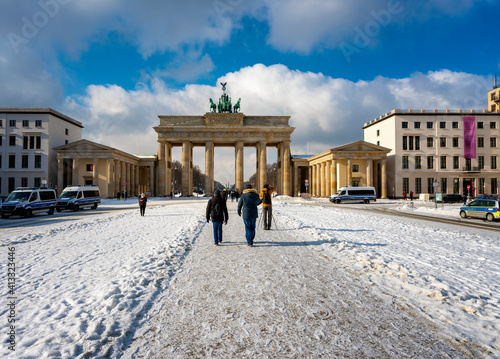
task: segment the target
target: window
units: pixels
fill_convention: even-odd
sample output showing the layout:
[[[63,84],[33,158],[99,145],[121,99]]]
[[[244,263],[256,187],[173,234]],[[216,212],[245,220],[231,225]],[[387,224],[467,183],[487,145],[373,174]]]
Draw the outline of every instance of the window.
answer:
[[[416,129],[420,129],[420,122],[414,122],[414,128]]]
[[[427,181],[427,187],[428,185],[427,192],[430,194],[434,194],[434,179],[432,178],[428,178]]]
[[[42,127],[42,120],[35,120],[35,127]]]
[[[498,182],[497,178],[492,178],[491,181],[491,194],[497,194],[498,190]]]
[[[69,135],[69,131],[66,127],[65,131],[65,135]]]
[[[352,186],[355,187],[359,187],[359,181],[357,180],[353,180],[352,182]]]
[[[402,127],[403,129],[407,129],[408,127],[408,122],[407,121],[403,121],[402,123]]]
[[[459,137],[453,137],[452,140],[452,146],[455,148],[459,147]]]
[[[420,149],[420,136],[415,136],[415,150],[419,151]]]
[[[447,178],[441,178],[441,192],[443,193],[447,193]]]
[[[427,122],[427,129],[432,129],[433,127],[433,122]]]
[[[357,164],[353,165],[352,166],[352,172],[359,172],[359,165],[355,165]]]
[[[482,122],[477,122],[477,128],[479,129],[483,129],[484,127],[484,123]]]
[[[0,127],[3,127],[3,120],[0,119]]]
[[[471,171],[472,169],[472,162],[470,158],[466,158],[465,161],[465,170],[467,171]]]
[[[408,156],[402,156],[402,168],[404,169],[408,169],[409,167],[409,160]]]
[[[497,169],[497,156],[491,156],[491,169]]]
[[[446,127],[446,122],[442,121],[440,123],[440,129],[445,129]]]
[[[34,168],[41,168],[41,155],[35,155],[34,166]],[[37,185],[36,187],[38,187]]]
[[[377,146],[380,146],[380,141],[377,141]]]
[[[21,180],[21,187],[28,187],[28,178],[26,177],[22,177]]]
[[[377,130],[376,134],[377,132],[377,137],[380,136],[380,130]]]
[[[433,138],[431,137],[427,137],[427,147],[433,147]]]
[[[427,168],[429,169],[433,169],[433,163],[434,161],[433,156],[428,156],[427,159]]]
[[[68,144],[68,140],[65,140],[65,144]]]
[[[485,179],[483,178],[479,178],[478,181],[478,186],[479,188],[478,187],[479,194],[485,194]]]
[[[404,151],[408,150],[408,136],[403,136],[403,141],[402,146]]]
[[[35,145],[35,136],[30,136],[29,141],[30,141],[29,146],[30,149],[34,149]]]
[[[409,136],[409,150],[414,150],[414,136]]]
[[[8,191],[9,193],[15,190],[16,186],[15,185],[15,178],[13,177],[9,177],[8,180]]]
[[[458,126],[458,122],[452,122],[452,128],[454,129],[458,129],[459,127]]]
[[[26,168],[30,167],[28,165],[28,160],[29,158],[27,154],[23,154],[22,157],[22,168]]]
[[[9,126],[12,127],[16,127],[16,120],[10,120],[9,122]]]
[[[485,156],[478,156],[478,163],[479,169],[484,169],[485,164],[484,157]]]
[[[86,167],[86,171],[93,171],[93,164],[87,164]]]
[[[405,193],[409,193],[409,178],[403,178],[403,190]]]
[[[13,154],[9,155],[9,168],[15,168],[15,156],[16,155]]]
[[[415,169],[421,169],[421,156],[415,156]]]
[[[459,194],[460,192],[460,179],[458,178],[454,178],[453,181],[453,194]]]
[[[446,147],[446,137],[440,137],[440,147]]]
[[[496,129],[496,122],[492,121],[491,123],[490,121],[490,129]]]
[[[459,156],[453,156],[453,169],[459,169]]]
[[[16,136],[14,135],[10,135],[9,138],[9,146],[15,146],[16,144]]]
[[[421,187],[422,189],[421,184],[421,178],[415,178],[415,191],[416,193],[420,193],[422,192]]]
[[[35,148],[37,149],[41,149],[41,136],[37,136],[35,137],[36,141],[36,145]]]
[[[3,144],[3,136],[0,136],[0,146],[4,145]]]
[[[490,137],[490,147],[495,148],[496,146],[497,140],[496,142],[496,137]]]
[[[484,147],[484,137],[478,137],[477,140],[477,146],[480,147]]]
[[[22,120],[22,126],[25,127],[29,127],[29,120]]]
[[[440,156],[440,168],[442,169],[446,169],[446,156]]]
[[[39,177],[35,177],[34,180],[34,187],[39,187],[37,188],[41,187],[41,178]]]

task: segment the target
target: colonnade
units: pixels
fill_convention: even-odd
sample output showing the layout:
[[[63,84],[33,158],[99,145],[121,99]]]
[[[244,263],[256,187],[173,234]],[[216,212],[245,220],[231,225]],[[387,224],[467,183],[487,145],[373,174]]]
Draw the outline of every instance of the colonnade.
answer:
[[[211,140],[208,140],[203,143],[188,141],[182,141],[182,191],[183,195],[191,195],[193,186],[193,146],[205,146],[205,172],[206,178],[205,189],[206,193],[212,193],[214,189],[214,180],[215,176],[214,171],[214,150],[217,143]],[[235,150],[235,188],[241,191],[244,189],[244,147],[256,147],[256,187],[259,188],[267,182],[267,152],[268,142],[263,140],[249,144],[242,140],[231,144]],[[172,177],[172,143],[167,141],[159,141],[158,156],[158,179],[159,195],[171,193]],[[290,141],[282,141],[276,146],[278,149],[278,157],[279,169],[277,189],[280,194],[292,195],[291,178]],[[228,143],[224,143],[223,146],[228,148]]]

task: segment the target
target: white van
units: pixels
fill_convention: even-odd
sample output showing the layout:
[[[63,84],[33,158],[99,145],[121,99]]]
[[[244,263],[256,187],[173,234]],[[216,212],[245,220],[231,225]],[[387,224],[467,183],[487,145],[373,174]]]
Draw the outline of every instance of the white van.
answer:
[[[70,210],[77,211],[84,208],[89,207],[95,210],[101,202],[100,192],[98,186],[71,186],[65,188],[62,192],[57,201],[57,205],[56,210],[59,212],[63,210]]]
[[[376,191],[374,187],[353,187],[347,186],[345,187],[341,187],[336,194],[330,196],[329,200],[334,203],[349,202],[359,202],[368,203],[371,201],[376,202]]]
[[[2,218],[7,218],[13,215],[17,215],[27,217],[31,217],[33,214],[46,212],[50,215],[53,215],[57,200],[56,197],[55,189],[46,189],[26,187],[20,187],[11,192],[5,202],[2,203],[1,208],[1,214]]]

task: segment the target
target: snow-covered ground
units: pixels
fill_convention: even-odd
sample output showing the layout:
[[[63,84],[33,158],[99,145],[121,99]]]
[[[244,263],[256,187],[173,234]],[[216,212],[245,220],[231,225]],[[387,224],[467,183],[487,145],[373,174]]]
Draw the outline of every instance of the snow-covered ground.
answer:
[[[206,200],[182,200],[150,199],[145,217],[140,217],[136,201],[104,200],[100,209],[110,209],[97,215],[87,211],[85,216],[69,213],[57,215],[50,221],[0,229],[3,252],[1,280],[6,294],[8,287],[8,253],[15,253],[15,307],[15,355],[19,358],[40,358],[55,357],[72,358],[133,356],[135,352],[147,352],[149,344],[140,338],[151,325],[162,321],[163,304],[175,282],[182,283],[186,292],[210,291],[210,277],[206,288],[199,288],[197,281],[181,280],[202,257],[208,268],[214,258],[233,263],[236,269],[245,259],[245,250],[262,250],[258,242],[264,236],[308,245],[297,247],[306,262],[306,253],[317,253],[308,260],[322,261],[322,270],[328,265],[345,273],[344,282],[354,288],[362,288],[400,308],[433,323],[445,338],[471,351],[473,356],[500,357],[500,232],[476,230],[358,211],[351,211],[341,206],[331,206],[321,200],[309,201],[281,197],[275,199],[273,208],[278,231],[258,231],[255,248],[246,248],[242,234],[241,219],[235,215],[235,202],[229,204],[231,218],[223,236],[233,245],[211,246],[211,224],[207,225],[204,218]],[[437,206],[418,202],[411,206],[401,201],[377,203],[395,208],[401,212],[416,211],[433,215],[458,216],[458,205]],[[0,316],[4,322],[2,355],[10,355],[7,332],[10,300],[5,294]],[[284,288],[295,286],[297,271],[284,265],[279,273]],[[286,254],[270,250],[268,255],[259,259],[279,262]],[[324,327],[316,337],[336,346]],[[206,331],[206,341],[221,340],[212,329],[203,327]],[[301,338],[294,333],[290,340],[300,355]],[[249,281],[243,273],[231,282],[234,287]],[[305,262],[308,277],[323,276]],[[264,292],[269,283],[262,281],[251,284]],[[281,322],[269,331],[278,334]],[[248,323],[241,322],[242,331],[249,330]],[[176,351],[176,357],[189,357],[186,353]],[[164,327],[162,339],[172,334]],[[221,347],[211,354],[223,354]],[[243,297],[240,301],[243,310],[246,302]],[[331,297],[333,301],[350,299]],[[232,337],[242,340],[235,331]],[[190,319],[198,320],[194,311]],[[204,315],[216,315],[216,310]],[[425,357],[439,357],[436,353]]]

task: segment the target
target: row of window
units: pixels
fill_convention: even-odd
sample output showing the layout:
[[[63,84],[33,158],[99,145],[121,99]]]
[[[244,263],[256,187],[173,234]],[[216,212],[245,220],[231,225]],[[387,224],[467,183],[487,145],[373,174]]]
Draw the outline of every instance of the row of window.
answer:
[[[477,189],[479,194],[486,194],[486,182],[484,178],[478,178],[477,185]],[[439,184],[439,192],[444,194],[448,193],[448,178],[441,178]],[[490,185],[489,193],[496,194],[498,191],[498,178],[491,178]],[[435,190],[434,184],[436,180],[433,178],[427,178],[427,189],[426,193],[434,194]],[[460,178],[453,178],[452,191],[453,194],[460,194]],[[414,185],[414,193],[418,194],[422,192],[422,178],[415,178]],[[410,190],[410,178],[403,178],[403,191],[409,194]],[[469,180],[461,185],[463,185],[473,181]],[[475,193],[471,193],[471,195],[475,195]]]
[[[17,120],[9,120],[9,127],[17,127]],[[30,127],[30,120],[22,120],[22,127]],[[42,120],[35,120],[35,127],[40,128],[42,127]],[[3,121],[4,120],[0,119],[0,127],[3,127]]]
[[[427,121],[426,124],[426,128],[429,129],[433,129],[434,127],[435,122],[431,121]],[[447,127],[447,123],[449,122],[444,121],[440,121],[439,124],[439,128],[442,129],[446,129]],[[409,127],[409,122],[407,121],[403,121],[401,122],[403,130],[404,129],[408,129]],[[495,121],[490,121],[489,124],[490,129],[496,129],[497,125]],[[452,121],[452,129],[458,129],[459,127],[459,123],[458,121],[454,121],[453,123]],[[415,130],[416,129],[420,129],[421,127],[421,122],[415,121],[417,122],[413,122]],[[484,122],[479,121],[481,122],[477,122],[477,128],[480,129],[484,129]]]
[[[30,168],[30,156],[27,154],[22,154],[21,157],[21,168],[25,169]],[[11,169],[17,168],[16,165],[16,155],[11,153],[8,157],[8,168]],[[34,168],[41,168],[42,156],[43,155],[36,154],[34,157]],[[0,155],[0,168],[2,168],[2,155]]]
[[[439,156],[439,163],[440,169],[447,169],[448,163],[448,156]],[[427,165],[427,169],[434,169],[435,161],[435,156],[426,156]],[[478,165],[477,170],[485,169],[485,156],[479,155],[477,158]],[[452,169],[460,169],[460,156],[452,156]],[[465,158],[465,168],[462,170],[468,171],[472,171],[476,169],[472,165],[472,160]],[[497,170],[497,156],[490,156],[490,170]],[[422,169],[422,156],[415,156],[414,161],[415,169]],[[405,155],[402,158],[402,169],[409,169],[409,156]]]
[[[24,136],[23,137],[23,149],[41,149],[41,137],[40,135],[36,136],[32,135],[28,136],[26,135]],[[15,135],[9,135],[9,146],[16,146],[17,142],[17,136]],[[4,145],[3,144],[3,138],[4,137],[0,136],[0,146]]]
[[[37,177],[33,178],[33,180],[31,184],[29,183],[29,179],[26,177],[21,177],[21,179],[20,183],[16,183],[16,178],[14,177],[8,177],[8,192],[6,193],[10,193],[13,191],[18,187],[41,187],[42,183],[42,179],[41,177]],[[1,193],[2,183],[2,179],[0,176],[0,191]]]
[[[420,136],[402,136],[402,144],[403,150],[413,150],[420,151]],[[447,147],[447,137],[439,137],[439,145],[442,149]],[[485,137],[477,137],[477,148],[484,148],[485,141]],[[434,138],[429,136],[430,137],[426,137],[427,147],[430,148],[434,147]],[[452,147],[456,148],[460,147],[459,141],[459,137],[452,137]],[[497,148],[497,137],[490,137],[490,148]]]

